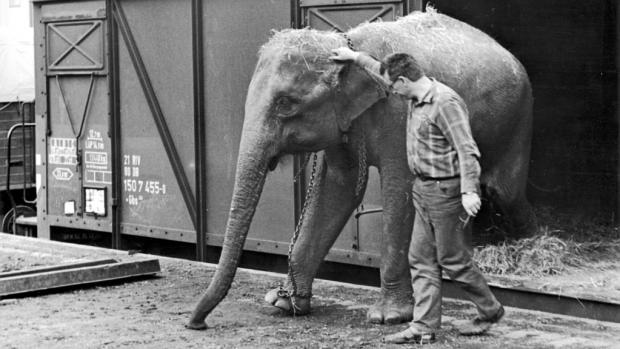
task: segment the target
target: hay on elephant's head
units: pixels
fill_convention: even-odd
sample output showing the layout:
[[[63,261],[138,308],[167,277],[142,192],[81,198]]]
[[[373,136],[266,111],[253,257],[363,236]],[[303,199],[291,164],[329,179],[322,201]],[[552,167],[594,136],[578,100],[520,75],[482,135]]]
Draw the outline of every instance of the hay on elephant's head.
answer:
[[[328,59],[332,54],[333,49],[346,45],[346,41],[343,35],[335,32],[313,30],[315,29],[304,28],[306,29],[287,29],[279,31],[274,31],[272,36],[268,42],[262,46],[259,52],[260,56],[268,55],[274,57],[280,57],[290,61],[297,60],[303,60],[309,64],[318,65],[328,64],[333,63]]]

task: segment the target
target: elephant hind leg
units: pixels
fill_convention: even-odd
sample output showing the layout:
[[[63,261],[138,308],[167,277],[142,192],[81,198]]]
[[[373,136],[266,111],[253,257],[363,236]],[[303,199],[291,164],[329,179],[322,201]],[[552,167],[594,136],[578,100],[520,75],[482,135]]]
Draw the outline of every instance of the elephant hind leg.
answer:
[[[521,238],[533,235],[537,232],[538,228],[537,219],[534,210],[526,198],[524,189],[520,187],[517,191],[514,187],[504,183],[488,183],[486,190],[488,196],[492,202],[500,211],[505,219],[505,227],[509,238]]]
[[[515,130],[513,139],[506,144],[508,151],[499,156],[495,154],[497,162],[481,179],[486,186],[486,193],[491,200],[493,206],[503,214],[507,236],[511,238],[520,238],[533,235],[538,231],[537,219],[533,209],[525,195],[529,166],[529,159],[531,136],[531,128],[525,123]],[[530,110],[526,109],[517,114],[528,114]],[[529,108],[526,104],[525,108]]]

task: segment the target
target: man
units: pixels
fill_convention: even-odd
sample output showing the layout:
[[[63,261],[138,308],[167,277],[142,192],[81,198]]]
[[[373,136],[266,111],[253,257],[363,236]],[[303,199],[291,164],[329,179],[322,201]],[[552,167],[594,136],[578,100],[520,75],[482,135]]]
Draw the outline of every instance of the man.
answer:
[[[388,82],[393,93],[400,95],[409,100],[409,113],[407,121],[407,154],[409,167],[414,174],[413,199],[416,212],[409,254],[409,260],[415,301],[412,321],[405,331],[384,337],[384,341],[390,343],[433,343],[441,322],[441,274],[443,270],[458,284],[477,308],[479,316],[458,328],[462,335],[475,335],[484,333],[504,316],[504,309],[491,292],[482,274],[472,261],[471,248],[468,243],[471,232],[471,218],[477,214],[481,207],[479,179],[480,175],[479,150],[472,136],[467,108],[462,98],[449,87],[427,76],[412,56],[402,53],[392,54],[380,62],[366,54],[343,47],[334,50],[332,59],[339,62],[352,61],[370,71],[379,74]]]

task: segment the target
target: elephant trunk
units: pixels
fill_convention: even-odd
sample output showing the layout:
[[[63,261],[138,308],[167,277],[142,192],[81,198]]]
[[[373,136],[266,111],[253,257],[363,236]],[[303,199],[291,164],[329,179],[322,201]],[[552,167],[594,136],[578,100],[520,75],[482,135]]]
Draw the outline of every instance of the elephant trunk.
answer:
[[[251,221],[255,212],[265,181],[270,155],[266,154],[264,145],[257,145],[261,142],[242,142],[237,165],[237,170],[232,200],[221,254],[216,271],[206,291],[202,296],[193,313],[187,327],[191,329],[206,329],[205,319],[208,315],[221,301],[226,295],[231,285],[238,266]]]

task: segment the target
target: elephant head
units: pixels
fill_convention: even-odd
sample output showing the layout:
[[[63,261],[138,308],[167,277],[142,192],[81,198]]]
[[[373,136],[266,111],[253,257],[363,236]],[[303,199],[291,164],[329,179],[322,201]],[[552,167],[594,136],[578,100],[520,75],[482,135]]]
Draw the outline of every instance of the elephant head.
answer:
[[[332,49],[346,44],[344,37],[336,33],[305,29],[279,31],[260,49],[258,62],[248,89],[245,107],[245,116],[239,150],[235,182],[222,251],[218,266],[210,285],[192,314],[188,327],[195,329],[206,329],[204,319],[225,296],[233,280],[252,219],[261,194],[268,170],[276,167],[280,156],[303,152],[316,152],[341,141],[356,117],[386,95],[387,87],[376,77],[354,64],[338,64],[329,59]]]

